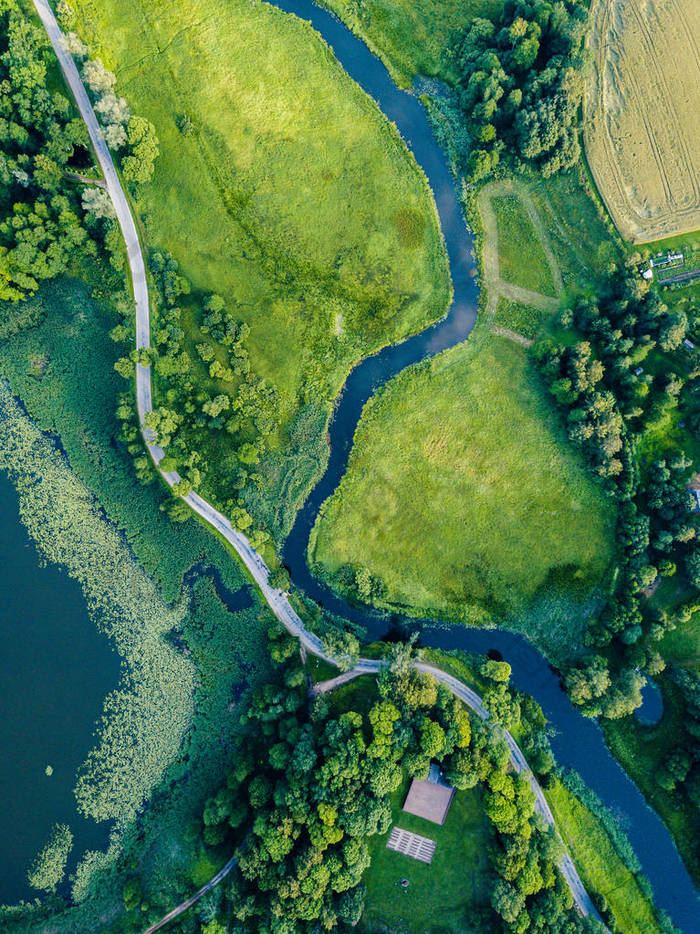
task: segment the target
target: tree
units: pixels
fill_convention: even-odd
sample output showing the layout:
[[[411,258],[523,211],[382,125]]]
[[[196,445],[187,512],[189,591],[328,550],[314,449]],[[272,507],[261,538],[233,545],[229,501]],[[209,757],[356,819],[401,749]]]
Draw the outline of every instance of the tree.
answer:
[[[129,181],[139,184],[148,183],[153,173],[155,160],[158,154],[158,142],[154,127],[148,120],[139,116],[133,116],[128,120],[127,131],[128,146],[131,154],[123,159],[122,166],[124,177]]]
[[[83,189],[82,200],[83,209],[97,218],[105,218],[110,219],[115,217],[115,211],[110,197],[107,191],[101,188],[95,187],[87,187]]]

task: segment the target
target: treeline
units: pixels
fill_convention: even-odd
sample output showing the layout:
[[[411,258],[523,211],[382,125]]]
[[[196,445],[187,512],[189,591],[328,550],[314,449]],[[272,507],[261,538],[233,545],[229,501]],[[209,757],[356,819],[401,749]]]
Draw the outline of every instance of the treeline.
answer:
[[[487,176],[505,155],[515,162],[529,164],[546,177],[576,164],[580,157],[579,132],[580,111],[583,89],[584,40],[588,12],[583,0],[565,0],[555,3],[544,0],[507,0],[495,22],[480,18],[473,19],[468,27],[456,37],[450,53],[459,73],[459,100],[472,140],[468,171],[474,181]]]
[[[618,572],[614,593],[601,615],[590,623],[586,637],[587,647],[597,650],[567,674],[566,684],[573,701],[589,716],[623,717],[639,706],[646,673],[657,674],[666,666],[655,645],[668,630],[687,620],[697,605],[697,596],[671,614],[650,608],[643,594],[661,578],[680,573],[695,590],[700,583],[700,553],[692,509],[694,501],[686,487],[692,462],[681,452],[650,464],[639,461],[638,450],[643,435],[662,425],[674,409],[696,406],[700,359],[682,346],[689,325],[684,312],[673,312],[637,277],[625,272],[612,279],[609,290],[596,301],[583,297],[560,315],[561,342],[547,338],[533,347],[533,356],[547,385],[565,415],[568,432],[619,505],[617,526]],[[649,359],[654,363],[647,374],[642,364]]]
[[[117,270],[123,267],[121,238],[108,192],[99,187],[80,187],[81,175],[94,174],[86,127],[67,96],[53,89],[50,69],[55,66],[52,51],[42,29],[32,24],[16,0],[0,0],[0,134],[0,299],[16,302],[37,290],[41,282],[64,273],[72,263],[103,248],[113,256]],[[125,178],[137,184],[150,178],[158,146],[152,126],[143,118],[131,115],[125,101],[114,93],[115,77],[97,61],[87,60],[85,47],[73,33],[68,38],[69,47],[82,65],[83,77],[96,102],[94,106],[104,125],[105,137],[113,149],[123,149],[122,168]]]
[[[69,101],[63,94],[50,90],[47,81],[48,43],[41,29],[32,25],[16,0],[0,0],[0,193],[0,299],[16,301],[37,289],[41,281],[55,277],[66,270],[72,254],[78,250],[92,250],[76,189],[65,184],[65,170],[85,165],[88,158],[88,138],[82,120],[74,118]]]
[[[370,862],[367,839],[390,829],[391,815],[389,796],[400,787],[405,775],[426,778],[432,761],[439,761],[448,779],[460,789],[484,786],[484,807],[495,828],[491,856],[495,875],[491,903],[480,922],[483,930],[573,932],[601,930],[595,922],[579,918],[573,907],[573,897],[557,868],[562,848],[554,832],[534,813],[534,794],[526,777],[511,772],[509,751],[501,728],[472,717],[448,688],[413,667],[410,646],[397,645],[378,677],[376,698],[365,713],[337,708],[323,695],[307,708],[304,672],[299,660],[298,643],[279,626],[271,630],[271,657],[278,670],[276,680],[257,691],[248,714],[249,727],[224,785],[207,804],[203,815],[204,839],[210,846],[238,840],[238,864],[224,884],[224,897],[218,920],[206,919],[218,930],[233,922],[238,930],[273,934],[342,930],[359,923],[366,893],[361,879]],[[494,663],[486,663],[486,676],[501,686],[508,666],[492,670]]]
[[[155,407],[144,420],[166,455],[159,465],[163,471],[178,471],[182,479],[173,489],[174,497],[167,510],[174,520],[186,520],[192,512],[182,500],[191,490],[202,488],[216,505],[225,510],[236,528],[248,533],[254,548],[259,549],[270,539],[268,533],[251,529],[253,521],[245,509],[241,495],[247,484],[261,485],[262,479],[255,469],[266,447],[267,440],[279,425],[277,388],[252,372],[247,345],[249,326],[237,320],[221,297],[212,293],[191,301],[191,286],[176,262],[167,252],[155,251],[150,254],[150,271],[154,282],[156,310],[152,323],[153,345],[150,350],[133,351],[115,363],[115,368],[125,379],[133,378],[135,362],[153,366]],[[140,480],[150,482],[155,476],[150,458],[142,446],[133,402],[125,394],[116,413],[124,424],[122,436],[134,457]],[[197,342],[187,347],[183,317],[197,314],[202,303]],[[111,333],[115,340],[133,342],[133,330],[126,322]],[[218,456],[213,470],[214,486],[206,453],[214,447]],[[214,494],[223,488],[230,493],[226,500]]]
[[[690,808],[694,811],[696,822],[700,819],[700,676],[697,672],[674,667],[669,668],[670,678],[680,690],[684,705],[684,715],[682,719],[682,735],[675,749],[663,760],[662,767],[655,775],[656,782],[665,791],[670,793],[675,792],[686,797]]]

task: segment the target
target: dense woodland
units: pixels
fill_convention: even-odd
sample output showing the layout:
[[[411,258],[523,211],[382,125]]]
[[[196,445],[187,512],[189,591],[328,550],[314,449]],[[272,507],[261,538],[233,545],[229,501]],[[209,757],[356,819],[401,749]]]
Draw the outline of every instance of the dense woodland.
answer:
[[[613,276],[608,290],[595,301],[584,297],[559,315],[561,342],[547,337],[532,349],[538,366],[566,420],[571,440],[582,448],[586,458],[618,503],[618,571],[612,596],[600,616],[590,622],[586,639],[590,652],[566,673],[566,686],[573,701],[588,715],[617,719],[628,715],[639,706],[646,677],[659,674],[667,665],[657,646],[667,632],[687,624],[700,604],[700,546],[694,497],[687,488],[694,464],[680,449],[652,462],[639,453],[645,439],[677,409],[690,426],[698,425],[700,360],[693,342],[683,344],[687,334],[697,329],[697,317],[672,309],[632,271]],[[700,681],[697,672],[673,668],[669,674],[685,699],[684,738],[655,776],[662,789],[682,791],[685,808],[700,814],[700,728],[699,715]],[[669,609],[656,608],[648,599],[661,580],[674,577],[687,597]]]
[[[583,90],[582,66],[584,59],[583,45],[588,12],[583,0],[566,0],[554,4],[544,0],[507,0],[495,22],[476,17],[454,42],[452,53],[459,75],[459,100],[472,140],[468,171],[472,180],[477,181],[492,172],[502,159],[531,166],[545,177],[577,164],[581,154],[578,128]]]
[[[556,865],[562,851],[558,837],[534,814],[534,795],[526,778],[510,771],[510,755],[500,725],[516,726],[526,717],[506,686],[510,671],[506,663],[486,661],[481,668],[494,725],[473,718],[447,688],[413,668],[410,646],[398,645],[392,650],[388,666],[379,673],[376,696],[366,712],[336,706],[324,695],[307,707],[304,671],[299,661],[298,644],[282,628],[271,629],[271,657],[277,668],[276,680],[257,691],[247,715],[249,727],[225,784],[207,804],[203,816],[205,841],[212,846],[237,837],[239,862],[227,882],[221,908],[205,916],[207,934],[220,934],[231,921],[241,930],[282,934],[342,929],[356,924],[361,917],[365,893],[361,878],[369,863],[367,838],[388,831],[391,821],[389,794],[400,786],[403,775],[426,778],[432,760],[440,762],[449,780],[460,790],[483,784],[485,810],[494,828],[490,854],[493,873],[491,907],[478,922],[483,931],[579,932],[601,930],[594,921],[581,920],[573,908],[573,898]],[[543,717],[535,715],[526,730],[532,747],[547,748]],[[552,769],[551,753],[540,760],[544,775]]]
[[[120,255],[122,247],[108,195],[103,189],[85,186],[75,176],[91,171],[92,161],[86,127],[61,89],[56,65],[43,30],[31,23],[16,0],[0,0],[0,225],[0,298],[15,302],[37,290],[41,282],[65,273],[75,258],[93,254],[101,247]],[[94,96],[109,144],[123,149],[122,167],[125,178],[135,184],[149,179],[158,150],[153,127],[144,119],[130,114],[125,101],[114,94],[115,77],[98,61],[89,61],[77,37],[73,37],[73,52],[82,64],[83,77]]]

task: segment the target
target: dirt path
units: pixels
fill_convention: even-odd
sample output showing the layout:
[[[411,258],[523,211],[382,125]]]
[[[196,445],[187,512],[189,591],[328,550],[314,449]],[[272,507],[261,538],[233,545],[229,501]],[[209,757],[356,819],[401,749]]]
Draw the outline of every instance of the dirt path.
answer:
[[[526,186],[511,179],[491,182],[480,191],[478,198],[478,206],[484,230],[482,259],[487,297],[486,318],[493,322],[496,317],[499,296],[552,313],[559,309],[564,289],[562,275],[551,246],[545,227]],[[498,251],[498,231],[496,215],[491,202],[492,198],[509,195],[518,197],[539,237],[555,286],[557,297],[548,296],[505,281],[501,278]],[[511,329],[499,327],[495,323],[491,329],[493,333],[510,339],[524,346],[530,346],[532,341]]]

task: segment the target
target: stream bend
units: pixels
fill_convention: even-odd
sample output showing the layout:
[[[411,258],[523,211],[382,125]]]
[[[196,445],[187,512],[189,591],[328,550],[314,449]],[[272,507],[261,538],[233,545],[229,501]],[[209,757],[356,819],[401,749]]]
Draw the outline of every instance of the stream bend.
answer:
[[[466,228],[455,181],[444,153],[434,138],[424,107],[415,95],[397,88],[383,63],[336,16],[309,0],[267,0],[275,7],[310,22],[326,41],[347,73],[374,99],[387,118],[394,123],[428,179],[436,204],[448,256],[454,295],[446,316],[420,333],[360,361],[350,373],[338,399],[329,426],[330,455],[326,470],[309,494],[283,547],[283,560],[295,585],[330,611],[366,628],[370,639],[382,638],[389,627],[388,618],[351,606],[311,574],[307,562],[309,537],[323,502],[336,490],[346,470],[355,431],[365,404],[382,385],[406,368],[467,339],[476,322],[479,296],[473,238]],[[583,717],[562,690],[559,676],[531,643],[518,634],[500,630],[482,630],[415,619],[398,621],[420,630],[422,644],[442,649],[459,649],[480,653],[496,650],[512,667],[512,684],[536,698],[555,732],[551,744],[559,765],[575,769],[620,821],[653,887],[656,902],[686,934],[700,934],[700,899],[667,828],[608,749],[598,723]]]

